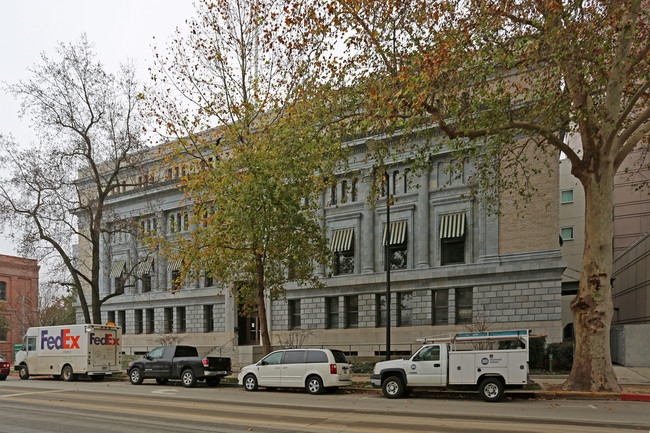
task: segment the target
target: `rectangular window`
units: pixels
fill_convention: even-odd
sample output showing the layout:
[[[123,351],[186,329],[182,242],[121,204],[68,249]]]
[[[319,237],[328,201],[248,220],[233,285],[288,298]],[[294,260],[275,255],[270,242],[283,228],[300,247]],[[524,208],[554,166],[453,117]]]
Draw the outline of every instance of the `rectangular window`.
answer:
[[[154,333],[155,330],[154,309],[147,309],[146,312],[146,317],[147,325],[146,334],[150,334]]]
[[[204,332],[213,332],[214,330],[214,320],[213,311],[214,313],[213,305],[204,305],[203,308],[203,312]]]
[[[574,191],[575,190],[571,189],[569,190],[565,190],[561,191],[561,202],[562,204],[567,203],[573,203],[574,201]]]
[[[398,193],[398,187],[399,183],[398,181],[399,175],[399,171],[395,170],[393,173],[392,180],[392,191],[394,195],[397,195]]]
[[[178,270],[173,270],[171,273],[171,285],[172,291],[176,291],[180,290],[181,286],[181,282],[180,271]]]
[[[341,184],[341,203],[346,203],[347,201],[347,197],[348,193],[347,188],[348,188],[347,183],[348,182],[344,180]]]
[[[387,322],[387,313],[386,294],[377,294],[376,297],[376,327],[385,327]]]
[[[473,304],[473,288],[464,288],[462,289],[456,289],[456,324],[472,324],[473,310],[472,312]]]
[[[336,183],[332,185],[330,191],[331,198],[330,202],[331,206],[335,206],[337,203],[337,185]]]
[[[6,282],[2,281],[0,281],[0,301],[6,301],[7,299],[7,286]]]
[[[175,233],[176,231],[175,215],[174,214],[170,214],[169,223],[169,229],[170,233]]]
[[[574,229],[571,225],[571,227],[562,227],[561,230],[561,237],[563,241],[568,240],[573,240],[574,238]]]
[[[333,232],[330,247],[335,256],[334,269],[334,275],[349,274],[354,273],[354,229],[350,228],[350,229],[337,230]]]
[[[434,290],[432,293],[433,302],[432,321],[432,325],[444,325],[448,324],[448,314],[449,310],[448,303],[448,290]]]
[[[301,321],[300,300],[289,300],[288,303],[289,325],[289,329],[300,329],[301,325]]]
[[[409,188],[409,179],[410,169],[405,169],[403,177],[403,189],[404,193],[407,193]]]
[[[350,194],[351,198],[351,202],[356,202],[358,198],[358,178],[357,180],[356,178],[352,180],[351,192]]]
[[[186,331],[186,308],[184,307],[177,307],[177,312],[178,332],[181,333],[185,333]]]
[[[389,228],[385,223],[382,244],[385,247],[388,243],[388,262],[391,270],[407,269],[408,259],[407,232],[407,221],[398,221],[390,224]],[[384,258],[384,269],[387,268],[386,258]]]
[[[345,328],[358,328],[358,295],[352,295],[344,297],[345,321]]]
[[[339,328],[339,301],[338,297],[331,297],[325,298],[326,304],[326,316],[327,320],[326,327],[329,329],[334,329]]]
[[[351,250],[339,252],[335,253],[335,260],[336,260],[334,272],[335,275],[352,274],[354,273],[354,251],[353,246]]]
[[[397,296],[398,303],[397,304],[398,311],[397,312],[398,322],[398,326],[412,326],[412,320],[413,298],[412,292],[404,292],[402,293],[398,293]]]
[[[117,325],[121,327],[122,329],[122,333],[125,334],[127,333],[126,324],[126,315],[124,310],[120,310],[122,311],[118,311],[118,321]]]
[[[183,229],[184,231],[188,231],[189,229],[189,214],[187,213],[183,213]]]
[[[213,278],[206,270],[204,280],[204,287],[212,287],[214,284]]]
[[[182,223],[182,215],[181,213],[177,213],[176,216],[176,232],[180,232],[183,226]]]
[[[172,333],[174,328],[173,327],[174,320],[173,315],[173,308],[169,307],[168,307],[164,309],[164,324],[165,322],[164,331],[166,333]]]
[[[138,334],[142,334],[143,332],[143,310],[135,310],[135,333]]]
[[[152,282],[152,278],[150,274],[146,273],[147,274],[142,275],[142,293],[146,293],[151,291]]]
[[[121,276],[114,278],[114,283],[115,293],[123,293],[126,280],[126,278],[124,277]]]
[[[116,324],[115,313],[115,311],[108,311],[107,314],[107,323],[111,323]]]
[[[0,341],[7,341],[7,335],[5,331],[0,330]]]
[[[441,265],[460,264],[465,262],[465,213],[457,213],[459,214],[445,215],[441,218],[440,229],[441,251]]]

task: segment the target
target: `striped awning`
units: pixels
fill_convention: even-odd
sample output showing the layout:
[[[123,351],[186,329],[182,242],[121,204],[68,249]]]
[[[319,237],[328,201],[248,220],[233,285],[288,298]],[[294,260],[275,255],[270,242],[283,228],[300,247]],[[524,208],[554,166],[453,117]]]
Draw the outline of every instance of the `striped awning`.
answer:
[[[442,216],[440,228],[440,239],[451,238],[456,238],[464,236],[465,232],[465,213],[458,213],[456,214],[446,215]]]
[[[354,235],[354,231],[353,227],[348,229],[338,230],[333,232],[330,248],[333,253],[349,251],[352,245]]]
[[[109,276],[111,278],[115,278],[120,277],[124,269],[126,262],[125,260],[120,260],[118,261],[114,261]]]
[[[169,259],[168,261],[168,265],[167,267],[168,271],[174,271],[180,269],[180,268],[182,264],[182,259]]]
[[[149,273],[151,270],[153,263],[153,257],[148,257],[136,267],[136,275],[137,277],[141,277],[145,274]]]
[[[407,223],[406,221],[399,221],[397,222],[392,222],[390,225],[390,239],[388,242],[387,236],[388,234],[387,225],[384,225],[384,230],[382,240],[382,245],[399,245],[404,243],[406,239]]]

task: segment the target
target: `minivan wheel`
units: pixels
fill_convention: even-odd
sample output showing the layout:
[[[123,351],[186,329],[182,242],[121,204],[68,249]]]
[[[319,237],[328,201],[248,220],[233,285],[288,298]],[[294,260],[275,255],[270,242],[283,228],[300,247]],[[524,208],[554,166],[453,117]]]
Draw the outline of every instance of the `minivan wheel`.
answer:
[[[315,395],[320,394],[323,392],[324,388],[322,380],[319,376],[310,376],[307,380],[306,385],[306,389],[310,394]]]
[[[382,385],[382,390],[385,397],[393,399],[399,398],[403,395],[404,391],[404,385],[402,379],[396,376],[392,376],[385,379]]]
[[[252,374],[248,374],[244,379],[244,388],[248,391],[254,391],[258,389],[258,383],[256,377]]]

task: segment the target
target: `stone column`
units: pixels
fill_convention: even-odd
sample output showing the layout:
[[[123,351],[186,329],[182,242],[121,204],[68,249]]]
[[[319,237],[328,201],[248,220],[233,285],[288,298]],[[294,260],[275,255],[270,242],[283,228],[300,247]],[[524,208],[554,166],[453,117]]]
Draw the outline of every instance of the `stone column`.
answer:
[[[417,206],[413,233],[417,231],[418,235],[414,237],[414,241],[416,264],[416,268],[426,268],[430,267],[429,249],[430,231],[429,220],[430,216],[429,199],[429,171],[425,170],[420,177],[419,181],[418,198],[418,202]]]

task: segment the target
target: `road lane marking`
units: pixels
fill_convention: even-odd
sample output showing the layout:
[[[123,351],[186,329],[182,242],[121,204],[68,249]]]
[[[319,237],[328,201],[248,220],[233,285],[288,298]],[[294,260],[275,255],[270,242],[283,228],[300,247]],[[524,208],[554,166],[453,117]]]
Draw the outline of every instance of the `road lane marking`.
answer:
[[[160,389],[162,390],[157,390],[151,391],[151,394],[156,394],[169,396],[172,395],[177,395],[178,391],[173,389]]]
[[[70,390],[60,389],[62,390],[54,390],[44,391],[32,392],[20,393],[16,394],[0,395],[0,398],[4,398],[20,396],[31,395],[40,394],[53,393],[66,392]]]

